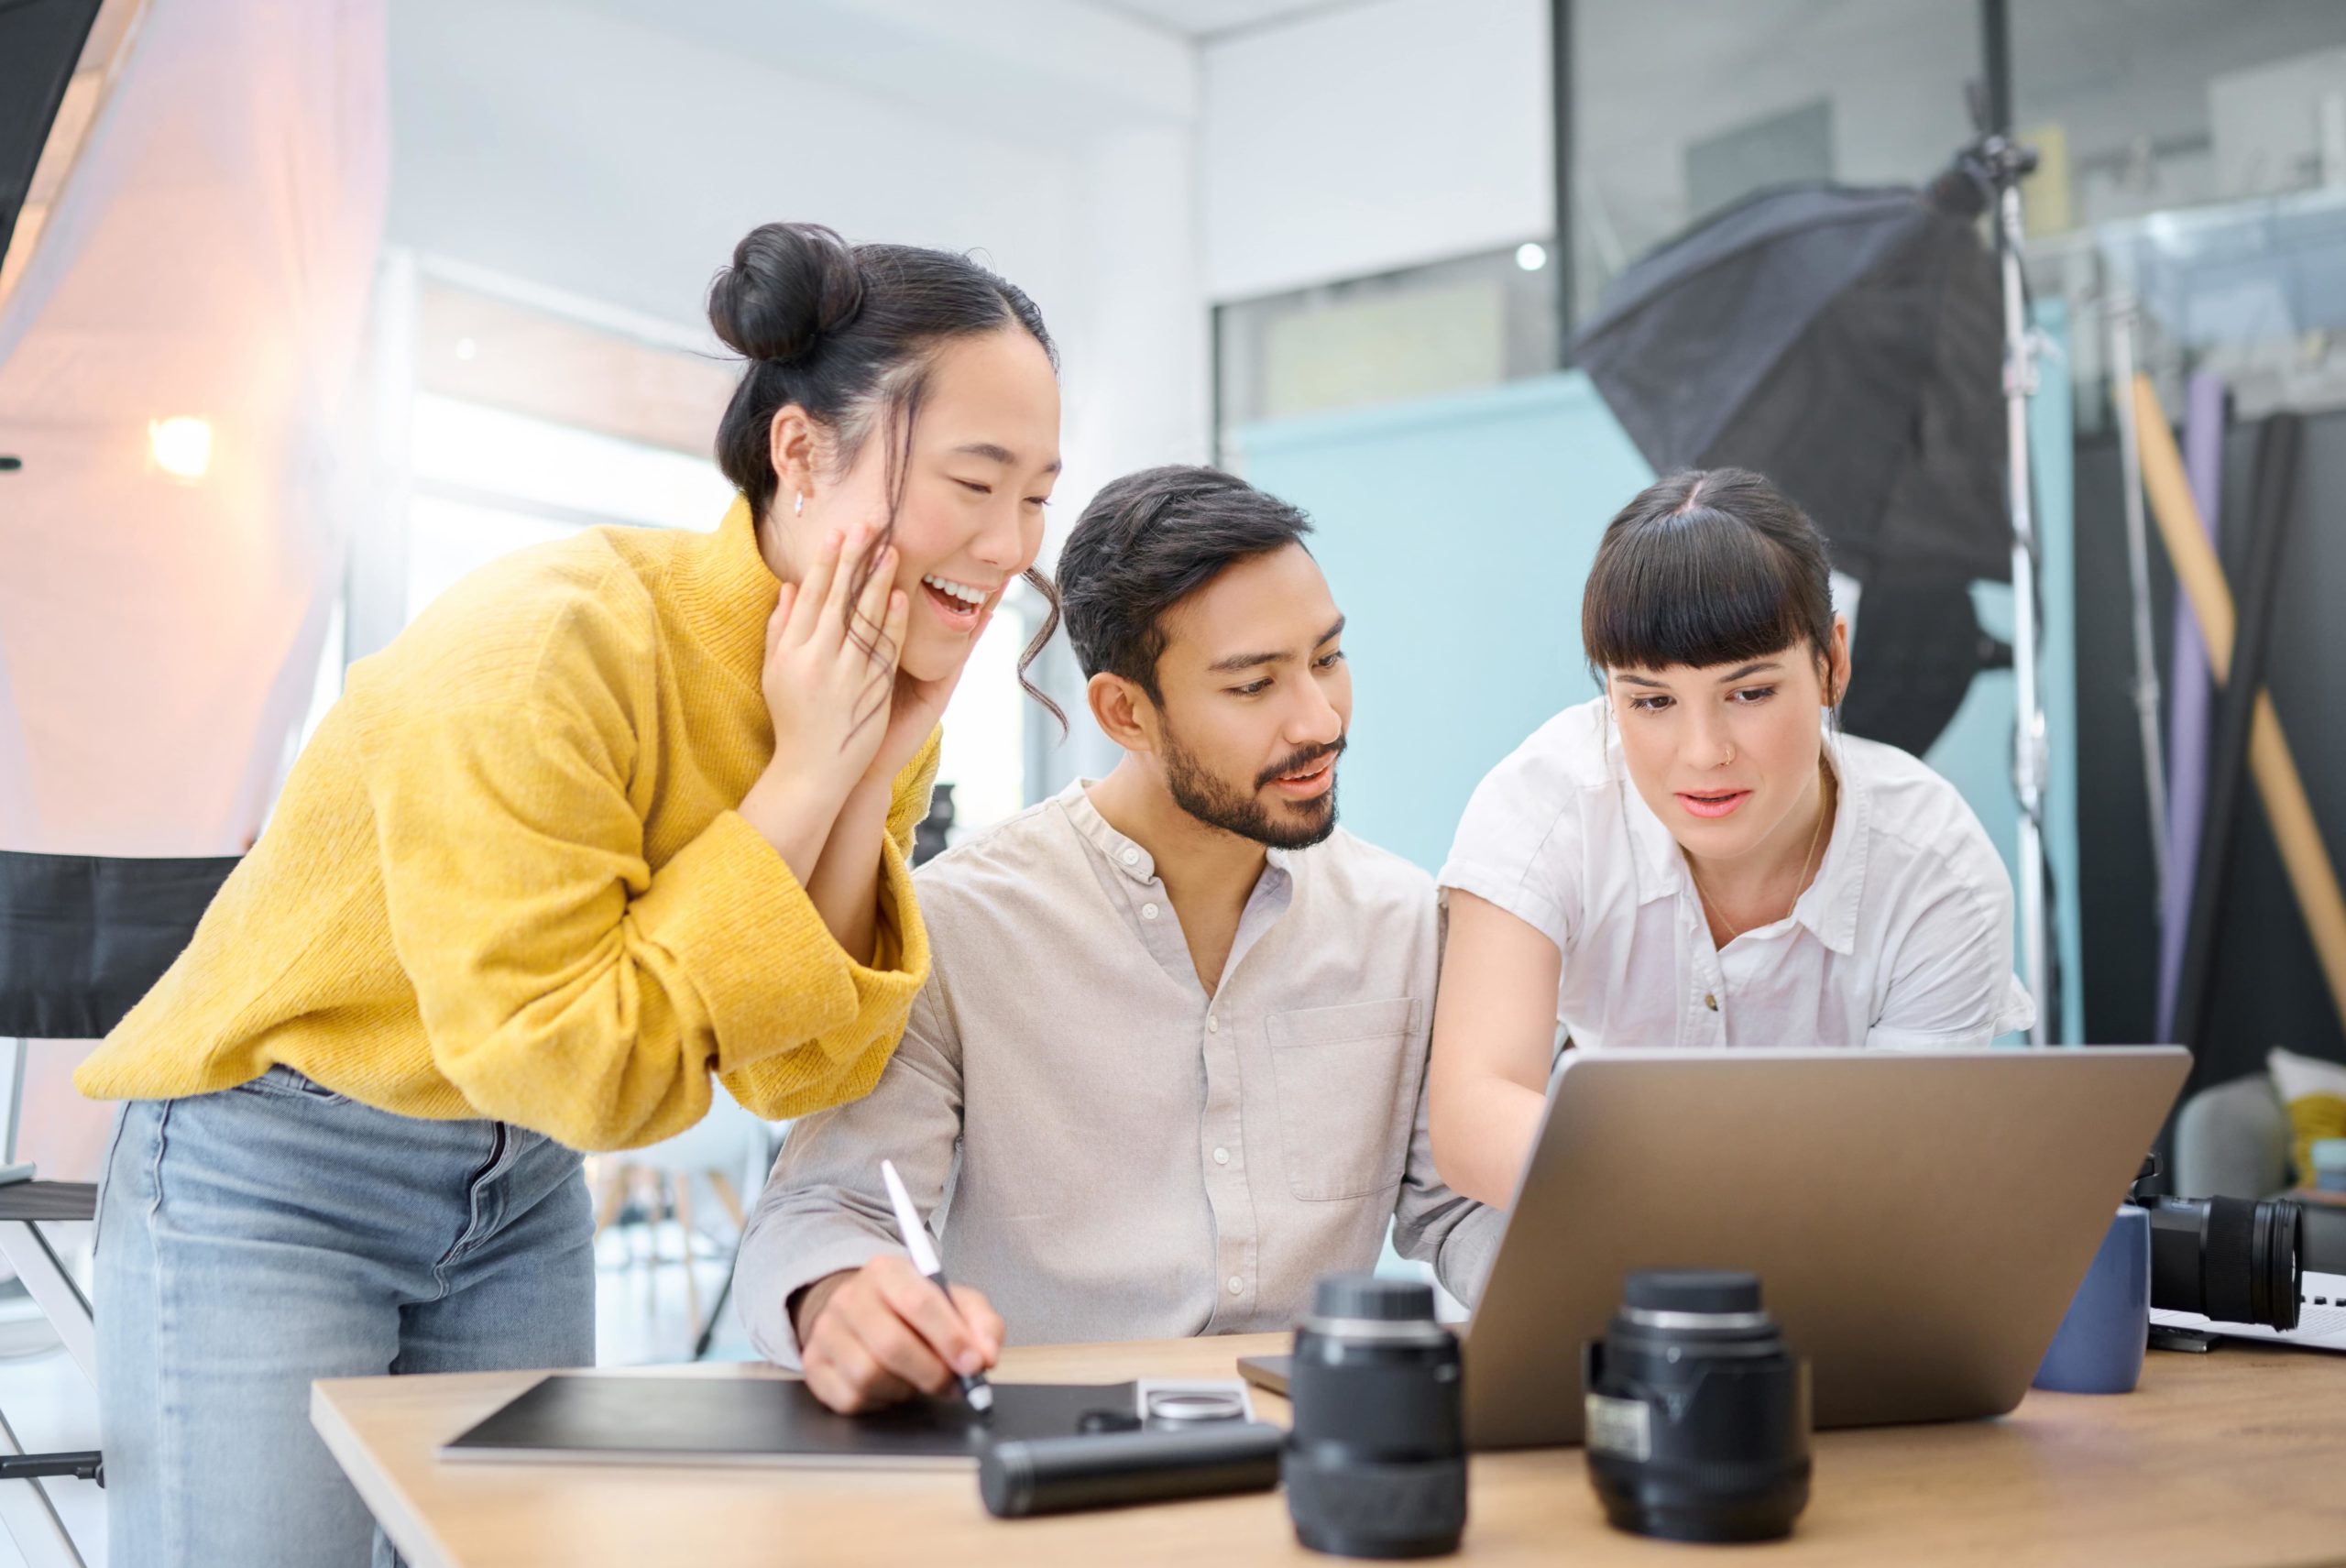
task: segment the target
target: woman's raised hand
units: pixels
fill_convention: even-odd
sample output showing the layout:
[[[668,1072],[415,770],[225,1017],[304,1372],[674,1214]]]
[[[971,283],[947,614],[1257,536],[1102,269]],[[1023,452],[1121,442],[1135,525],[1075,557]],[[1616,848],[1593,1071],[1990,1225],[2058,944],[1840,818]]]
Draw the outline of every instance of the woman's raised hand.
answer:
[[[773,760],[752,795],[779,793],[808,806],[827,803],[832,812],[872,766],[891,726],[900,656],[910,610],[907,596],[894,587],[896,551],[878,544],[881,530],[865,521],[827,539],[799,584],[783,584],[767,627],[762,685],[775,733]],[[850,598],[861,564],[876,549],[861,594]]]

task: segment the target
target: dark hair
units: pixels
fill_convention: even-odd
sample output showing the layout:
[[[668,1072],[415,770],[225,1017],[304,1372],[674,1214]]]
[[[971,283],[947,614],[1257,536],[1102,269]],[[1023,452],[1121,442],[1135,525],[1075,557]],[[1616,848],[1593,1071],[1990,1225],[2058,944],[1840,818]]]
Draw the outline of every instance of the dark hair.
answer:
[[[1672,474],[1642,490],[1607,524],[1585,584],[1582,620],[1585,652],[1593,670],[1704,666],[1749,661],[1804,642],[1820,660],[1828,657],[1834,623],[1826,541],[1804,512],[1760,474],[1736,467]]]
[[[1222,471],[1202,466],[1165,465],[1113,480],[1094,496],[1063,545],[1057,569],[1058,589],[1071,644],[1086,678],[1104,671],[1135,682],[1155,701],[1162,701],[1156,670],[1166,643],[1161,617],[1236,562],[1300,543],[1312,525],[1299,510]]]
[[[771,453],[771,425],[777,411],[795,402],[832,434],[838,466],[849,466],[876,429],[889,441],[883,488],[889,510],[882,533],[850,586],[852,604],[893,531],[908,473],[912,438],[935,352],[949,340],[1014,327],[1029,333],[1057,368],[1057,351],[1036,305],[1024,291],[965,255],[903,245],[848,245],[833,229],[816,224],[768,223],[747,234],[710,286],[707,314],[718,337],[749,362],[718,427],[716,459],[762,524],[779,485]],[[1019,662],[1021,685],[1056,715],[1058,708],[1025,679],[1025,671],[1058,623],[1058,605],[1048,579],[1032,569],[1025,576],[1049,607],[1045,623]]]

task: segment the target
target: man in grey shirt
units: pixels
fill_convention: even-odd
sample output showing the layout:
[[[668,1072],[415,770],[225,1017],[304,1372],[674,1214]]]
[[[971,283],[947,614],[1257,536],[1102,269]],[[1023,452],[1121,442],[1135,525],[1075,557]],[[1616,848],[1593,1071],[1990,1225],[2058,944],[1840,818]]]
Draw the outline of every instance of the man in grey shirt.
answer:
[[[1485,1273],[1503,1218],[1442,1186],[1431,1161],[1423,1083],[1441,945],[1435,888],[1422,870],[1335,828],[1335,775],[1352,707],[1340,615],[1294,509],[1211,468],[1165,467],[1126,477],[1101,491],[1066,543],[1057,577],[1092,716],[1127,754],[1104,781],[1080,784],[930,862],[915,877],[934,963],[900,1046],[871,1096],[795,1124],[743,1241],[738,1285],[753,1343],[838,1409],[868,1409],[991,1364],[1007,1332],[1027,1342],[1172,1337],[1291,1327],[1321,1273],[1372,1266],[1391,1223],[1396,1246],[1470,1299]],[[890,1157],[938,1235],[957,1307],[905,1262],[878,1167]]]

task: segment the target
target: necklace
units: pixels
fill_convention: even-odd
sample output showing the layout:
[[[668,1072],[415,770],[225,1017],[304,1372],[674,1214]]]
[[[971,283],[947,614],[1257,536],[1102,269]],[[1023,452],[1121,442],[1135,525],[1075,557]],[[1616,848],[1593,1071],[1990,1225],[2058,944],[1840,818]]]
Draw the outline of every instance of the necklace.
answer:
[[[1832,816],[1836,804],[1830,785],[1830,774],[1825,774],[1825,794],[1811,840],[1803,858],[1800,877],[1791,902],[1781,918],[1788,918],[1800,895],[1807,890],[1825,822]],[[1687,864],[1689,877],[1705,911],[1728,928],[1728,943],[1755,927],[1736,927],[1705,889],[1690,858]]]

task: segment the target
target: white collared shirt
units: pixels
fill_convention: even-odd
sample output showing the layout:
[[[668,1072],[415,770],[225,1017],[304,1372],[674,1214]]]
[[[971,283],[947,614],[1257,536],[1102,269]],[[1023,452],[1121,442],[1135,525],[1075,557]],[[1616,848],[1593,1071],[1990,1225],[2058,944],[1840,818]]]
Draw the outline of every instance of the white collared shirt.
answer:
[[[1786,917],[1716,947],[1682,850],[1631,783],[1603,697],[1560,712],[1486,776],[1472,796],[1439,883],[1471,893],[1535,927],[1563,954],[1557,1018],[1576,1046],[1974,1047],[2033,1022],[2035,1008],[2013,971],[2012,893],[2006,869],[1977,818],[1952,785],[1910,755],[1880,742],[1827,733],[1826,754],[1840,784],[1835,818],[1815,875]]]

